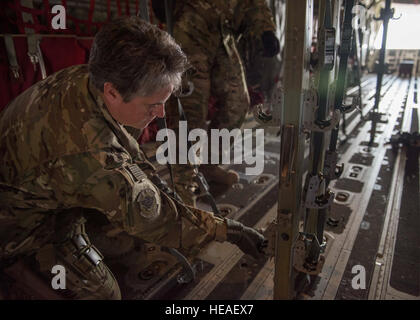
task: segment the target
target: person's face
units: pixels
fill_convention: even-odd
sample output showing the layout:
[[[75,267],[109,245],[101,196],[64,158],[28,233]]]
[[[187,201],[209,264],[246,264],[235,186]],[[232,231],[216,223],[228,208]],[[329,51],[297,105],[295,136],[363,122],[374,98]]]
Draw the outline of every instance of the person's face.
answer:
[[[169,98],[173,90],[173,86],[171,85],[148,96],[140,97],[136,96],[128,102],[124,102],[121,96],[111,83],[107,82],[104,85],[104,91],[103,95],[105,103],[112,117],[121,124],[133,127],[139,129],[145,129],[153,119],[157,117],[162,118],[165,116],[165,103]]]

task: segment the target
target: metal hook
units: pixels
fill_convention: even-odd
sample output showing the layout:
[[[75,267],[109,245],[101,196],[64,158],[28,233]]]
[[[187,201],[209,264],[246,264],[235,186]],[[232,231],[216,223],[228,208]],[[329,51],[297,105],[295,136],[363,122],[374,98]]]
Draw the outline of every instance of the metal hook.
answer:
[[[402,17],[402,13],[400,13],[400,14],[397,18],[393,17],[390,19],[394,20],[398,20]]]
[[[389,8],[388,10],[384,8],[382,8],[380,12],[380,16],[378,17],[373,17],[373,19],[377,21],[380,20],[386,20],[384,19],[393,20],[398,20],[401,18],[402,14],[400,12],[400,16],[396,18],[394,16],[395,12],[395,8]]]
[[[273,119],[272,115],[267,113],[262,110],[262,104],[258,104],[253,107],[253,112],[255,120],[261,124],[268,124]]]
[[[274,126],[280,126],[281,120],[280,118],[281,116],[283,105],[283,89],[278,82],[272,93],[271,92],[271,97],[264,102],[253,106],[252,110],[255,120],[259,123],[263,125]]]
[[[354,96],[352,99],[352,103],[348,105],[344,104],[339,108],[342,113],[349,113],[356,109],[360,110],[360,99],[358,96]]]

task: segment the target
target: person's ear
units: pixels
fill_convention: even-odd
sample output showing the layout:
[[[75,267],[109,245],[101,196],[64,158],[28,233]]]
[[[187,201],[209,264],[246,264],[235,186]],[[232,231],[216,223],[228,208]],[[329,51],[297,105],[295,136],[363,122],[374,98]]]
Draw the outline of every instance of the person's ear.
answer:
[[[107,101],[113,104],[119,104],[123,102],[123,98],[122,97],[118,91],[113,85],[113,84],[109,82],[105,82],[104,85],[104,96]]]

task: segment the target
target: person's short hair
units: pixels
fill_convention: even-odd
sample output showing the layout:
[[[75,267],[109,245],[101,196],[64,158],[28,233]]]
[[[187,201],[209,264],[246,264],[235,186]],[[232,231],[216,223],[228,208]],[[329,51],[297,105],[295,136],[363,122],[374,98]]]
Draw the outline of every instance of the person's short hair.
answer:
[[[89,61],[89,75],[93,85],[103,92],[105,82],[111,82],[127,103],[135,96],[147,96],[167,87],[172,84],[176,90],[180,85],[182,74],[185,70],[187,63],[187,59],[180,47],[169,34],[155,26],[137,17],[133,16],[128,18],[119,18],[103,26],[96,35],[91,49]]]

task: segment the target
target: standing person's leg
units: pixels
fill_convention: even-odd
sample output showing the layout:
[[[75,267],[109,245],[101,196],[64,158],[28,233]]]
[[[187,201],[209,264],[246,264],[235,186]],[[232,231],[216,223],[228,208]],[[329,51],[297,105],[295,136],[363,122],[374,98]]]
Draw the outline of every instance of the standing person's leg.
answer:
[[[230,56],[226,52],[225,46],[221,46],[218,51],[212,71],[211,78],[211,95],[215,97],[217,101],[217,111],[209,126],[209,129],[221,129],[225,128],[229,130],[236,128],[240,129],[245,119],[246,114],[249,108],[250,103],[243,64],[235,45],[233,42],[230,46]]]
[[[210,74],[215,56],[217,47],[220,42],[220,35],[212,29],[217,29],[219,20],[217,17],[210,17],[206,16],[206,12],[200,12],[193,6],[185,5],[174,24],[173,36],[187,55],[192,68],[184,75],[183,82],[183,87],[189,86],[191,90],[191,94],[180,98],[187,121],[188,129],[190,130],[198,128],[206,130],[207,126],[208,107],[210,92]],[[186,164],[180,164],[179,162],[171,167],[173,167],[175,187],[177,192],[186,203],[191,205],[195,205],[195,196],[191,190],[194,185],[193,176],[193,166]],[[178,133],[179,123],[180,118],[176,99],[172,98],[167,105],[168,127]],[[177,154],[179,154],[179,144],[187,141],[179,141],[179,137],[177,134]],[[211,25],[212,18],[215,25]]]
[[[225,41],[225,44],[219,47],[212,71],[211,84],[211,95],[216,98],[217,107],[217,111],[209,126],[209,133],[211,129],[226,129],[230,131],[233,129],[240,129],[243,123],[250,104],[243,66],[242,62],[232,38],[231,41]],[[231,170],[227,171],[216,165],[204,165],[200,169],[208,180],[212,180],[224,184],[231,185],[239,181],[239,177],[237,173]],[[230,150],[223,150],[222,144],[219,144],[219,164],[221,164],[222,153],[230,153]],[[215,152],[214,148],[210,147],[210,153]],[[228,51],[225,46],[228,46]]]

